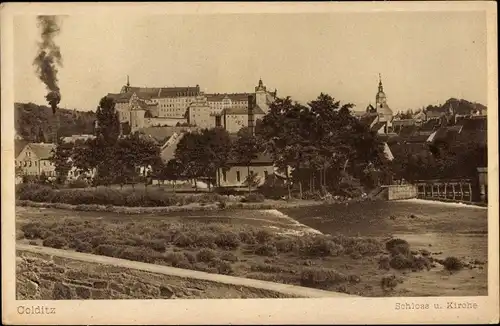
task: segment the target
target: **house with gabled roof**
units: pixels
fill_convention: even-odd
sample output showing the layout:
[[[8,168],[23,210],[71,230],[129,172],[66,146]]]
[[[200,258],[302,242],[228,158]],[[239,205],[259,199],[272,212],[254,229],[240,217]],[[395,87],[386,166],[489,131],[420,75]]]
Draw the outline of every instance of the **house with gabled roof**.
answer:
[[[15,163],[21,175],[26,175],[39,176],[43,174],[49,177],[55,177],[55,164],[50,160],[57,145],[50,143],[27,143],[16,157]]]

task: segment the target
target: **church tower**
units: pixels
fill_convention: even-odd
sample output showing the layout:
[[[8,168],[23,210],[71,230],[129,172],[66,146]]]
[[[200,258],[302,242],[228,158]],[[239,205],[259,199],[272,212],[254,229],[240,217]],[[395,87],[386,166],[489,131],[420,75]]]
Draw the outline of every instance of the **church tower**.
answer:
[[[379,78],[378,91],[376,95],[376,111],[379,115],[381,121],[385,121],[389,122],[392,120],[393,114],[392,110],[391,110],[387,104],[387,98],[385,93],[384,90],[381,78],[381,76],[379,73]]]
[[[379,73],[379,78],[378,91],[376,97],[376,103],[377,111],[379,111],[383,108],[387,101],[386,96],[383,89],[383,85],[382,83],[381,76]]]

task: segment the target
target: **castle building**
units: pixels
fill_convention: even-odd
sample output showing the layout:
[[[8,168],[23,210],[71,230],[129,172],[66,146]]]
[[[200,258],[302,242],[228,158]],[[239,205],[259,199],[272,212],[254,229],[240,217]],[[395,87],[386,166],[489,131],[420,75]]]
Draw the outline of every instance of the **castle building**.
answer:
[[[220,127],[224,128],[230,133],[237,133],[240,129],[251,125],[255,126],[255,121],[262,118],[269,111],[269,107],[276,97],[277,91],[272,92],[268,92],[261,79],[260,79],[254,93],[211,94],[200,94],[192,104],[188,108],[188,124],[203,128],[209,128]],[[251,105],[251,112],[248,110]]]
[[[127,76],[127,84],[121,88],[120,93],[109,93],[107,96],[113,99],[115,103],[115,109],[117,110],[122,128],[126,125],[130,128],[130,133],[140,129],[152,126],[174,126],[179,123],[183,124],[187,122],[185,114],[188,106],[194,101],[200,92],[199,84],[194,87],[162,87],[158,88],[142,87],[132,87]]]
[[[269,106],[274,100],[276,96],[276,90],[270,93],[260,78],[254,93],[206,94],[200,91],[199,85],[192,87],[165,87],[161,88],[139,87],[131,87],[127,76],[127,84],[121,88],[120,93],[110,93],[106,95],[114,100],[122,128],[122,133],[134,132],[149,127],[163,127],[189,124],[201,128],[223,127],[233,134],[243,127],[248,127],[248,120],[249,95],[254,96],[254,102],[252,118],[259,119],[269,111]]]

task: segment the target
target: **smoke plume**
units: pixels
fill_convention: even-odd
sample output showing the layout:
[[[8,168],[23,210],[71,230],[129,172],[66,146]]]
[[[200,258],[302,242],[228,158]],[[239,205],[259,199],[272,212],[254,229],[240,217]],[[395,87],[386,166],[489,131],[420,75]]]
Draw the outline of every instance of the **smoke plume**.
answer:
[[[37,44],[39,45],[38,52],[33,64],[34,64],[39,78],[46,86],[48,92],[45,98],[50,105],[54,114],[61,99],[60,91],[57,78],[58,68],[62,66],[62,56],[59,48],[54,41],[54,37],[61,31],[56,16],[37,16],[38,27],[41,29],[41,41]]]

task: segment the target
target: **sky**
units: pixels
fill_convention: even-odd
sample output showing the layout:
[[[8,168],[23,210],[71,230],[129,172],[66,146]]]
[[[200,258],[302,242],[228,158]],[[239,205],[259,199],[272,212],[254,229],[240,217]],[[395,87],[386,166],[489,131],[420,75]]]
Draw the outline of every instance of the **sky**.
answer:
[[[270,91],[277,89],[279,97],[289,96],[302,103],[312,100],[322,92],[327,93],[343,103],[353,103],[357,110],[364,110],[369,103],[374,103],[380,72],[390,108],[396,111],[442,103],[451,97],[487,104],[487,77],[486,16],[484,12],[408,12],[344,13],[272,14],[154,15],[74,15],[61,18],[61,33],[54,39],[61,49],[64,64],[59,70],[58,76],[62,97],[60,107],[83,110],[95,110],[101,97],[108,93],[119,92],[129,74],[131,86],[167,87],[172,86],[199,86],[208,93],[252,92],[260,77]],[[16,102],[32,102],[44,105],[46,89],[35,73],[32,63],[37,53],[37,42],[41,39],[35,15],[25,15],[14,18],[14,94]]]

